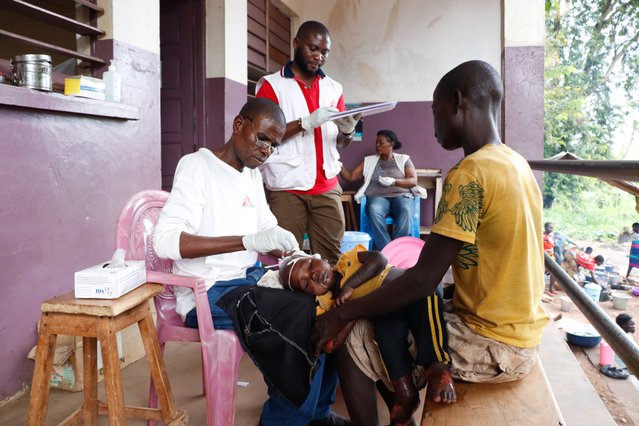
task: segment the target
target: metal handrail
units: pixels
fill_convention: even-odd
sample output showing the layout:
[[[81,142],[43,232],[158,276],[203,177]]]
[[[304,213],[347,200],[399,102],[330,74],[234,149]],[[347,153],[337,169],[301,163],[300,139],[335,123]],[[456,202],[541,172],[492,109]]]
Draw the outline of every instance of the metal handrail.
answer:
[[[532,160],[528,162],[532,169],[540,171],[564,173],[593,177],[606,180],[639,181],[639,161],[594,160]]]
[[[603,309],[590,298],[557,262],[544,252],[545,265],[549,271],[558,281],[568,296],[624,362],[628,368],[635,376],[639,377],[639,346],[614,322],[610,318]],[[540,171],[564,173],[593,177],[606,181],[613,181],[622,185],[633,186],[633,191],[627,192],[634,192],[634,186],[624,181],[634,182],[639,181],[639,161],[579,160],[541,160],[528,162],[532,169]]]
[[[565,292],[596,329],[624,362],[628,368],[635,376],[639,377],[639,346],[631,339],[627,335],[616,323],[612,321],[603,309],[593,301],[565,271],[546,253],[544,253],[545,265],[551,273],[558,281]]]

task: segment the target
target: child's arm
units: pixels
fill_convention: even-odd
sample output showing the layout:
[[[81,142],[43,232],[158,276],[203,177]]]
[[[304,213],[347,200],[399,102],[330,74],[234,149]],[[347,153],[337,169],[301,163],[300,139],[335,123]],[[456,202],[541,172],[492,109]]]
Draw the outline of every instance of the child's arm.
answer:
[[[378,251],[362,251],[357,253],[358,259],[362,264],[359,270],[354,273],[343,286],[335,300],[335,305],[338,306],[347,301],[352,295],[354,289],[383,272],[388,264],[388,261],[385,255]]]

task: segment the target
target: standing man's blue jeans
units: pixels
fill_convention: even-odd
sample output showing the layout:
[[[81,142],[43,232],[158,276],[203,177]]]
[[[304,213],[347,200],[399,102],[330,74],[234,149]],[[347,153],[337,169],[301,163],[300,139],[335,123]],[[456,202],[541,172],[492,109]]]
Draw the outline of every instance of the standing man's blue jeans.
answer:
[[[331,411],[331,407],[335,400],[335,393],[338,380],[337,371],[337,356],[324,354],[319,357],[320,365],[313,379],[308,397],[299,409],[292,404],[267,382],[269,398],[264,404],[260,422],[260,426],[304,426],[311,421],[327,417]]]
[[[393,219],[393,239],[411,235],[411,224],[414,213],[414,202],[413,198],[401,196],[392,198],[380,197],[368,197],[366,207],[366,213],[369,219],[375,250],[381,250],[392,240],[387,230],[386,217],[390,214]]]

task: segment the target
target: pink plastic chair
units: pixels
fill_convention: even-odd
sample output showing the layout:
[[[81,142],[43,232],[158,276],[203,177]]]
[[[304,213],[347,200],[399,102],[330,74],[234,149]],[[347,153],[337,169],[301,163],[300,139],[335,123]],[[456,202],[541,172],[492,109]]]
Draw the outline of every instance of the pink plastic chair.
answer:
[[[405,236],[393,240],[382,249],[381,253],[385,255],[391,264],[399,268],[408,269],[416,264],[425,242],[418,238],[410,236]]]
[[[243,352],[238,339],[234,332],[229,330],[214,330],[204,279],[176,275],[172,274],[172,261],[158,258],[153,249],[153,232],[161,211],[169,196],[168,192],[157,190],[147,190],[134,194],[123,208],[117,222],[116,239],[116,248],[126,249],[126,260],[145,260],[147,269],[147,281],[165,285],[165,291],[154,299],[157,313],[156,325],[161,352],[168,341],[192,342],[201,342],[202,358],[203,390],[206,398],[207,426],[227,426],[234,425],[236,388],[239,365]],[[176,301],[172,286],[190,287],[194,292],[199,330],[186,327],[175,310]],[[149,407],[157,407],[157,394],[151,381],[149,401]]]

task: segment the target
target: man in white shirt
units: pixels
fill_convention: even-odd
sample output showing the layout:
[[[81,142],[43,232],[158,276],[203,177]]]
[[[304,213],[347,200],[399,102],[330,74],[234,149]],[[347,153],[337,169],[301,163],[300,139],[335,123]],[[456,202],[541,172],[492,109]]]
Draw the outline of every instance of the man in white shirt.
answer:
[[[212,151],[205,148],[183,157],[177,167],[171,194],[161,214],[155,230],[154,249],[160,257],[173,259],[175,274],[200,277],[206,279],[208,289],[216,282],[244,277],[248,268],[256,263],[258,252],[266,253],[275,250],[286,251],[297,248],[297,242],[291,233],[279,227],[266,202],[260,173],[256,168],[264,162],[278,146],[283,135],[283,116],[276,104],[252,101],[246,104],[233,122],[233,133],[225,145]],[[184,319],[195,306],[192,291],[187,288],[177,288],[177,312]]]
[[[250,268],[256,264],[258,253],[283,252],[300,249],[294,235],[279,226],[266,201],[261,175],[257,168],[276,153],[285,131],[286,124],[284,116],[278,105],[268,99],[256,99],[248,101],[233,121],[233,133],[225,145],[211,151],[205,148],[183,157],[178,164],[170,197],[162,211],[154,234],[154,248],[159,257],[173,259],[175,274],[205,278],[212,313],[219,309],[214,304],[221,295],[217,289],[243,282],[254,283],[264,272]],[[334,399],[336,380],[335,368],[325,367],[323,361],[314,378],[309,402],[298,410],[289,403],[271,395],[260,420],[265,424],[306,424],[314,419],[333,418],[330,407]],[[193,293],[190,289],[176,287],[177,301],[176,311],[189,326],[197,326]],[[214,321],[217,329],[221,325]]]

